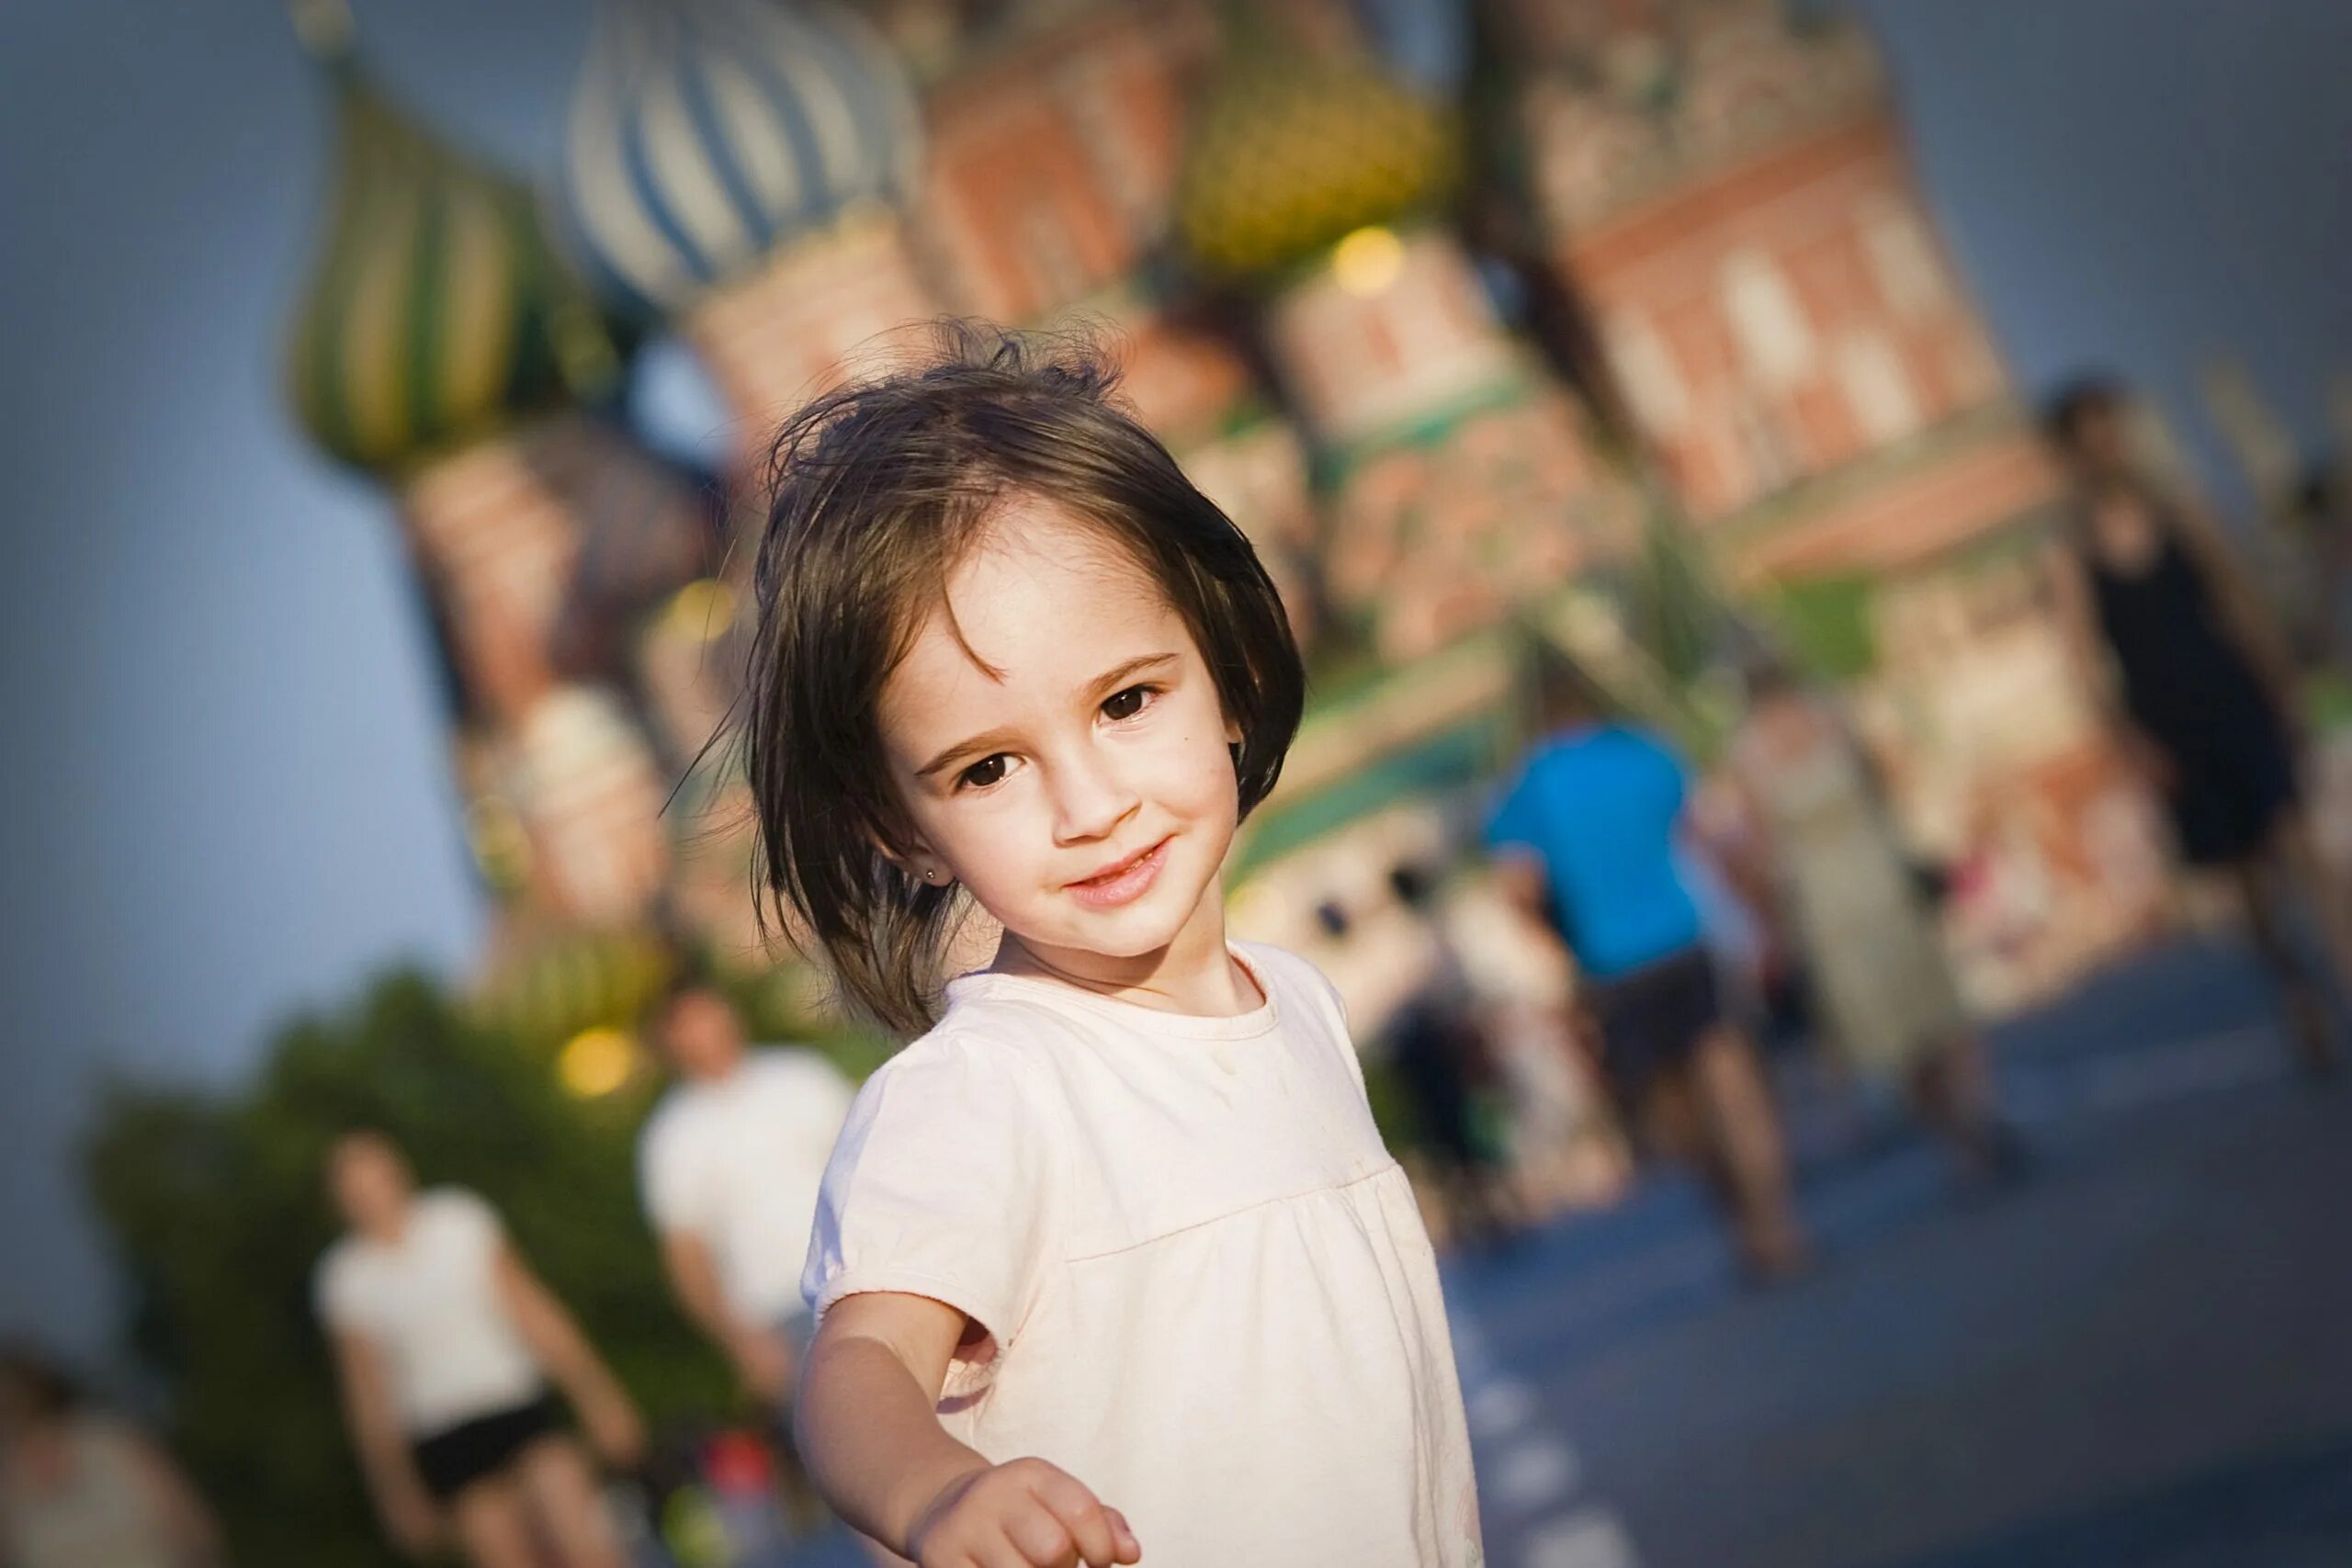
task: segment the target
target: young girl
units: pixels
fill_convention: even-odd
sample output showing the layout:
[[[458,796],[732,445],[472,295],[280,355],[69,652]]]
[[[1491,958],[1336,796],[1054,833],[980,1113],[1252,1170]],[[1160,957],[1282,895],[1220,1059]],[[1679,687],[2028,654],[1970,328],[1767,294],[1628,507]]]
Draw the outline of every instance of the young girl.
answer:
[[[1376,1134],[1336,993],[1301,959],[1226,940],[1218,873],[1240,818],[1270,792],[1299,717],[1304,680],[1280,602],[1244,536],[1110,399],[1111,378],[1094,365],[961,329],[941,364],[833,393],[793,418],[777,441],[776,496],[758,567],[759,623],[745,738],[768,885],[779,912],[823,953],[850,999],[914,1041],[865,1086],[826,1175],[803,1287],[820,1321],[799,1402],[798,1438],[818,1485],[849,1523],[927,1568],[1150,1562],[1162,1568],[1324,1563],[1463,1566],[1482,1561],[1470,1458],[1434,1261],[1404,1176]],[[944,943],[971,904],[1002,930],[991,964],[932,990]]]

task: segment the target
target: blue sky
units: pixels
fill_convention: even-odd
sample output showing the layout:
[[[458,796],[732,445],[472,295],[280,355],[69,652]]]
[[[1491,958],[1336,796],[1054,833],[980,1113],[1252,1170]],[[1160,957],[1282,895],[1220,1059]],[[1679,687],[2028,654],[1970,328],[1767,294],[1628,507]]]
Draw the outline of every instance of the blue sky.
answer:
[[[322,194],[330,132],[324,89],[273,4],[100,3],[0,6],[0,288],[11,328],[0,371],[0,434],[10,487],[0,626],[6,926],[0,958],[14,1091],[0,1101],[0,1329],[36,1325],[84,1348],[96,1338],[104,1269],[73,1190],[67,1155],[101,1071],[220,1082],[247,1067],[273,1021],[403,956],[457,972],[482,926],[457,835],[424,639],[389,514],[375,491],[312,457],[282,412],[276,357]],[[2201,356],[2236,352],[2315,449],[2328,374],[2352,371],[2352,6],[2323,0],[1861,0],[1894,65],[1931,197],[2011,364],[2030,390],[2086,362],[2114,367],[2150,386],[2209,467],[2220,466],[2193,392]],[[586,0],[356,0],[368,54],[379,73],[451,133],[535,172],[550,167],[584,33]]]

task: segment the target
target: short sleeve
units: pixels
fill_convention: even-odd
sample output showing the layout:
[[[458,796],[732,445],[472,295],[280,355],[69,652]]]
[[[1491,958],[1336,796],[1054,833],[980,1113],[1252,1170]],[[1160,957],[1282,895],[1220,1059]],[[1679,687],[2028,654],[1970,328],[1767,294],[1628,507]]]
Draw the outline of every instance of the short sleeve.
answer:
[[[1689,798],[1691,788],[1691,776],[1686,761],[1672,747],[1654,737],[1644,735],[1640,742],[1652,762],[1662,805],[1670,815],[1679,816]]]
[[[355,1268],[356,1261],[346,1243],[338,1243],[322,1255],[313,1272],[311,1294],[313,1313],[322,1326],[331,1331],[348,1331],[365,1328],[363,1295]]]
[[[423,1200],[432,1205],[437,1224],[445,1229],[458,1248],[469,1255],[487,1257],[494,1253],[503,1242],[503,1226],[493,1208],[477,1193],[459,1188],[440,1188]]]
[[[1346,998],[1336,984],[1317,966],[1303,957],[1276,949],[1252,947],[1252,954],[1293,965],[1302,976],[1311,994],[1317,998],[1327,1011],[1327,1020],[1340,1055],[1367,1108],[1369,1100],[1361,1055],[1351,1030]]]
[[[778,1055],[777,1091],[786,1102],[791,1124],[824,1134],[826,1149],[831,1147],[833,1135],[846,1120],[856,1093],[856,1086],[829,1057],[812,1048],[796,1047]]]
[[[854,1099],[823,1179],[801,1288],[819,1317],[844,1295],[888,1291],[926,1296],[952,1306],[985,1327],[1000,1351],[1011,1349],[1027,1318],[1054,1255],[1060,1159],[1069,1142],[1018,1057],[980,1039],[934,1035],[918,1042],[875,1074]],[[951,1393],[986,1381],[968,1377],[962,1389],[951,1369]]]
[[[700,1224],[695,1152],[674,1103],[659,1108],[641,1136],[639,1152],[639,1195],[653,1229],[660,1234],[697,1230]]]
[[[856,1085],[831,1059],[812,1053],[813,1097],[824,1108],[827,1119],[837,1123],[845,1121],[856,1093]]]

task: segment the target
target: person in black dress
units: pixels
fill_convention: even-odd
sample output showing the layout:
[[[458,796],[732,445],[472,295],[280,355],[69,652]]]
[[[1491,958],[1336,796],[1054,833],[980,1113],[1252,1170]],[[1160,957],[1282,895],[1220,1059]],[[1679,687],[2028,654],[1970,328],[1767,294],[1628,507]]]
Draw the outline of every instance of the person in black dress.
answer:
[[[2315,852],[2302,810],[2291,662],[2213,524],[2192,506],[2165,497],[2138,475],[2129,457],[2122,395],[2113,388],[2087,384],[2053,405],[2050,431],[2075,484],[2071,524],[2052,552],[2052,578],[2059,600],[2124,752],[2168,807],[2179,854],[2191,868],[2228,871],[2243,895],[2249,931],[2282,990],[2303,1060],[2314,1072],[2333,1069],[2336,1055],[2324,989],[2286,939],[2275,914],[2280,897],[2301,895],[2319,913],[2338,976],[2352,975],[2352,908]]]

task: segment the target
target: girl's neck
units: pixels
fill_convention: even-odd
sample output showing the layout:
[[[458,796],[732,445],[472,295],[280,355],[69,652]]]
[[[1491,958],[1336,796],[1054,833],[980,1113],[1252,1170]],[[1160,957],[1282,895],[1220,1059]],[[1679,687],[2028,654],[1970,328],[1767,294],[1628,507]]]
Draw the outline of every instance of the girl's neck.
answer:
[[[1212,881],[1200,906],[1166,947],[1130,956],[1033,944],[1007,930],[990,966],[994,972],[1047,979],[1100,996],[1176,1014],[1229,1018],[1256,1010],[1265,1000],[1250,972],[1235,960],[1227,945],[1221,888]]]

